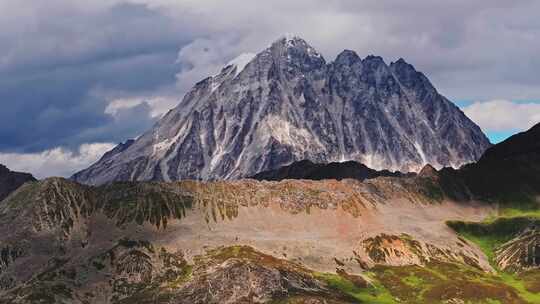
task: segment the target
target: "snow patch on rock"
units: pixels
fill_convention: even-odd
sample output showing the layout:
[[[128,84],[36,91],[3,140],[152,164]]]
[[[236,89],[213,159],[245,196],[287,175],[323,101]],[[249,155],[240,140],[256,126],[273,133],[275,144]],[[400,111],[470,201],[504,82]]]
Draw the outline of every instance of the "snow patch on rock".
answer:
[[[235,66],[235,76],[233,77],[237,77],[245,68],[256,56],[256,54],[252,53],[243,53],[229,62],[228,61],[227,66]]]

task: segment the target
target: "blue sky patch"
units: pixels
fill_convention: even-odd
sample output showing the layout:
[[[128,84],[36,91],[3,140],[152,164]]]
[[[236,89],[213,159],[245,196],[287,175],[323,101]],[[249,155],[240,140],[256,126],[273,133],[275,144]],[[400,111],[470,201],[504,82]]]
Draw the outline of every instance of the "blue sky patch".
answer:
[[[509,131],[493,131],[487,132],[487,136],[491,142],[491,143],[496,144],[503,141],[509,137],[519,132],[516,130],[511,130]]]

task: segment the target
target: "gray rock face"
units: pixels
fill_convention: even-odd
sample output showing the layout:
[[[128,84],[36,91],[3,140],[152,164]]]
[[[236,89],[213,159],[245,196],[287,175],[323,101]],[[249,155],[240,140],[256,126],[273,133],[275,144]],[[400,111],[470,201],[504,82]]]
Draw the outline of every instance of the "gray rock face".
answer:
[[[297,37],[283,37],[257,55],[248,63],[227,66],[217,75],[205,79],[196,84],[177,107],[169,112],[150,130],[135,141],[126,143],[109,152],[97,163],[73,176],[74,180],[89,184],[99,184],[120,180],[234,179],[273,169],[304,159],[319,163],[354,160],[378,170],[419,171],[427,162],[437,168],[444,166],[457,166],[477,160],[491,144],[480,129],[453,104],[437,92],[427,78],[402,59],[387,65],[381,57],[371,56],[362,59],[353,51],[343,51],[334,62],[327,63],[321,55],[303,40]]]

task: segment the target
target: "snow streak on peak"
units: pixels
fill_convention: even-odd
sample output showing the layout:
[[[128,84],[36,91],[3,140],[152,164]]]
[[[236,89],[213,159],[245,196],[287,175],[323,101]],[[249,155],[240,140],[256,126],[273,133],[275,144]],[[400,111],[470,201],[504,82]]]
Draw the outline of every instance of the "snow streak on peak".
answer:
[[[255,58],[256,54],[252,53],[243,53],[229,62],[228,61],[227,66],[231,66],[231,65],[236,67],[236,72],[235,77],[243,71],[249,62],[250,62]]]
[[[278,39],[272,42],[267,48],[271,48],[275,46],[281,46],[287,48],[293,47],[299,43],[302,44],[308,45],[306,41],[302,38],[295,34],[288,33],[281,35]]]
[[[295,34],[283,34],[279,39],[275,41],[270,45],[268,49],[275,48],[283,49],[288,51],[292,49],[298,50],[302,52],[306,52],[310,57],[314,57],[316,58],[323,59],[322,55],[305,40],[301,37]]]

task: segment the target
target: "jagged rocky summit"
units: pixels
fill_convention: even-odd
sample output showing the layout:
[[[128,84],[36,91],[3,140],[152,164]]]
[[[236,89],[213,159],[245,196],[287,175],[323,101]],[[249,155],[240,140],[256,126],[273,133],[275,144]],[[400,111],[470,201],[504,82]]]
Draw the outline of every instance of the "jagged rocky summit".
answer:
[[[344,51],[332,62],[326,62],[322,55],[299,37],[283,37],[248,61],[245,55],[238,63],[227,66],[219,74],[202,80],[191,89],[177,107],[169,112],[150,130],[137,139],[118,146],[89,168],[72,176],[75,181],[90,184],[100,184],[121,180],[165,180],[196,179],[200,180],[235,179],[278,168],[296,161],[307,159],[317,163],[324,163],[354,160],[378,170],[419,171],[427,162],[437,168],[448,166],[456,167],[477,160],[490,145],[488,139],[472,121],[450,101],[438,93],[427,77],[402,59],[387,65],[381,57],[369,56],[363,59],[351,50]]]

